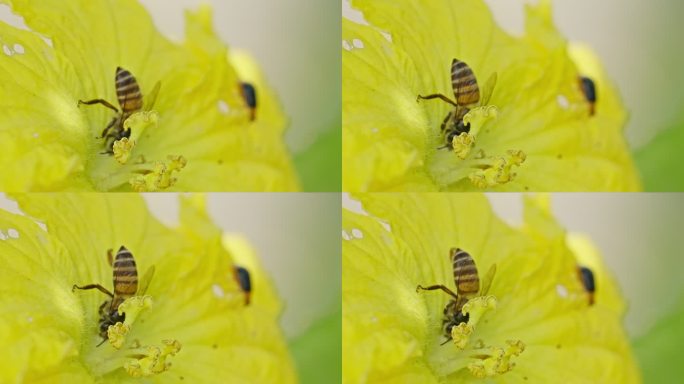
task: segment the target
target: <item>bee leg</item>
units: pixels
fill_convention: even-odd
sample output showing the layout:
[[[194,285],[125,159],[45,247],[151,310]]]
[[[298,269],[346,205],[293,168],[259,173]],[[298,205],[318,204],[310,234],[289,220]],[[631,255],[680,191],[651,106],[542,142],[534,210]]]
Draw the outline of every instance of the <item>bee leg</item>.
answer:
[[[417,100],[418,101],[422,99],[425,100],[438,98],[454,106],[454,107],[458,107],[459,105],[458,104],[442,94],[433,94],[425,96],[418,95]]]
[[[103,105],[108,108],[111,109],[117,113],[119,112],[117,108],[107,101],[103,99],[96,99],[92,100],[88,100],[88,101],[79,100],[78,103],[79,108],[81,104],[90,105],[99,104]]]
[[[441,126],[441,131],[444,131],[449,121],[452,117],[453,113],[453,111],[449,111],[442,123]]]
[[[88,284],[90,285],[81,286],[73,285],[72,289],[72,293],[75,289],[86,290],[93,289],[97,289],[104,293],[113,298],[115,296],[109,291],[103,287],[99,284]]]
[[[108,249],[107,254],[107,259],[110,266],[113,266],[113,249]]]
[[[108,301],[104,301],[100,306],[98,310],[99,315],[102,317],[107,316],[105,308],[111,301],[112,300],[106,300]]]
[[[114,142],[118,140],[117,139],[116,134],[112,134],[111,132],[108,132],[106,136],[102,137],[105,139],[105,148],[107,148],[107,150],[103,152],[100,152],[100,154],[114,155],[113,146]]]
[[[108,338],[103,338],[103,339],[99,344],[98,343],[96,347],[97,347],[101,346],[104,342],[108,340]]]
[[[458,297],[455,293],[445,286],[443,285],[434,285],[426,287],[424,287],[420,285],[418,285],[416,289],[416,293],[420,290],[438,290],[438,289],[443,291],[454,298],[454,299],[458,299]]]
[[[106,137],[108,132],[115,126],[118,121],[118,117],[114,117],[107,126],[103,130],[100,138],[104,138]]]

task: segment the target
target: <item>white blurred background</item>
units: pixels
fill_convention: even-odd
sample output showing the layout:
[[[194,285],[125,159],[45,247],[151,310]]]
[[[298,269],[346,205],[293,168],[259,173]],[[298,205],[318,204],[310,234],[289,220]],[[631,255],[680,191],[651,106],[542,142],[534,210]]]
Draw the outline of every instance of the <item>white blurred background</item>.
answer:
[[[248,239],[275,284],[277,292],[286,305],[281,321],[286,337],[292,339],[304,331],[317,320],[339,309],[339,299],[341,291],[341,241],[339,234],[341,219],[339,194],[326,193],[208,193],[208,209],[213,220],[226,232],[241,234]],[[167,225],[174,226],[178,225],[178,194],[144,194],[150,209],[155,216]],[[19,214],[17,204],[4,196],[0,196],[0,208]]]
[[[635,0],[552,0],[554,20],[560,31],[569,41],[584,42],[590,45],[600,57],[610,76],[618,85],[630,115],[630,119],[626,131],[627,140],[632,148],[637,148],[645,144],[660,131],[667,128],[683,115],[681,110],[684,81],[684,53],[681,49],[680,37],[684,35],[684,26],[681,21],[684,10],[684,2],[677,0],[655,0],[651,1]],[[527,0],[484,0],[490,7],[498,24],[510,33],[520,35],[524,28],[524,4],[538,2]],[[349,0],[342,0],[343,15],[353,20],[358,20],[359,15],[350,10]]]
[[[570,232],[586,234],[597,247],[618,281],[628,305],[628,310],[625,322],[628,333],[634,337],[644,334],[663,314],[670,312],[684,292],[684,281],[681,277],[684,266],[684,260],[681,256],[681,231],[684,226],[684,194],[633,193],[557,193],[551,195],[553,213],[561,225]],[[522,193],[492,193],[487,195],[496,214],[512,226],[520,226],[522,222]],[[343,194],[343,207],[359,212],[360,204]]]

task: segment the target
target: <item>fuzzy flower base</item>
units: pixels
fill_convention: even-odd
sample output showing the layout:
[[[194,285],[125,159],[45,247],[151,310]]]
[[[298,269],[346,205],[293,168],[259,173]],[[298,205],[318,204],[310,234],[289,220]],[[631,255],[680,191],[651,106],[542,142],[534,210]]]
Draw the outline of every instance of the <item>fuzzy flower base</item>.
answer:
[[[526,198],[524,213],[525,223],[522,228],[511,228],[495,216],[484,196],[471,194],[373,194],[357,196],[367,215],[343,211],[343,383],[637,383],[641,380],[622,325],[625,304],[611,275],[607,272],[599,254],[587,238],[568,235],[551,216],[547,200],[543,198]],[[492,277],[488,292],[473,294],[461,308],[469,317],[446,330],[442,322],[446,306],[453,298],[441,290],[417,290],[418,286],[442,285],[457,293],[449,249],[457,247],[468,251],[476,265],[483,287],[488,276]],[[596,292],[592,295],[578,273],[580,264],[594,272]],[[464,277],[459,284],[472,281],[471,277]],[[495,265],[495,274],[486,273]]]
[[[296,375],[278,321],[282,305],[249,244],[238,236],[224,235],[209,219],[201,196],[180,199],[180,228],[168,228],[151,216],[142,198],[131,194],[62,194],[57,195],[17,195],[18,206],[32,218],[0,211],[0,308],[0,383],[63,383],[295,383]],[[105,328],[106,339],[100,335],[100,307],[109,297],[96,289],[84,290],[72,289],[74,285],[100,284],[112,292],[113,269],[107,262],[107,249],[118,249],[122,244],[135,256],[140,283],[148,288],[125,300],[117,308],[126,318]],[[249,305],[234,272],[237,265],[251,273],[253,288]],[[146,271],[155,270],[151,277]]]

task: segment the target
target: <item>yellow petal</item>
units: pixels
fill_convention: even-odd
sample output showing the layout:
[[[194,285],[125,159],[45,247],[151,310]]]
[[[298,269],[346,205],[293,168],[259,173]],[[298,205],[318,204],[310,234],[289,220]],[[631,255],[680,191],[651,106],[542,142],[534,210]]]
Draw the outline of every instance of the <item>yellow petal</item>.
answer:
[[[142,6],[136,1],[94,0],[45,1],[38,4],[23,0],[5,0],[12,10],[23,17],[29,29],[21,30],[0,22],[3,74],[2,105],[7,112],[0,118],[7,140],[3,140],[0,163],[8,169],[0,178],[0,185],[5,191],[80,190],[128,191],[135,190],[296,190],[299,186],[283,136],[286,120],[266,82],[255,75],[260,97],[258,108],[264,118],[252,123],[240,90],[240,79],[228,58],[228,50],[211,28],[211,10],[207,7],[186,16],[188,40],[182,45],[172,43],[158,32]],[[118,67],[126,68],[137,78],[146,109],[118,125],[114,112],[100,105],[78,104],[83,100],[104,99],[116,106],[115,71]],[[110,132],[130,131],[130,138],[118,141],[113,150],[101,136],[111,121]],[[185,158],[192,167],[186,172],[170,174],[168,156]],[[251,74],[259,73],[256,64],[251,62]],[[227,177],[204,177],[209,172]],[[209,170],[198,169],[207,163]]]
[[[594,59],[593,70],[583,71],[588,66],[579,64],[551,20],[550,1],[527,7],[526,34],[519,38],[509,36],[495,25],[484,1],[403,1],[399,7],[394,1],[353,1],[370,25],[362,25],[343,20],[343,165],[343,186],[350,191],[415,191],[436,189],[454,191],[486,189],[499,191],[614,190],[638,190],[640,185],[623,133],[625,112],[616,92]],[[482,95],[490,83],[483,81],[496,72],[498,80],[486,107],[498,109],[498,119],[485,122],[471,122],[470,132],[455,143],[444,143],[448,136],[439,129],[446,116],[454,107],[438,99],[415,102],[418,96],[438,93],[453,98],[449,64],[454,58],[464,61],[474,70]],[[595,114],[591,116],[589,103],[579,87],[579,76],[592,76],[600,90]],[[513,165],[504,160],[510,152],[523,154],[526,160]],[[445,145],[456,145],[454,150],[444,149]]]
[[[410,194],[372,194],[358,196],[365,214],[343,212],[343,368],[346,382],[375,382],[399,380],[409,377],[426,382],[474,382],[486,377],[512,382],[561,380],[573,382],[600,380],[604,382],[638,382],[639,376],[622,324],[623,308],[615,283],[607,274],[593,248],[581,243],[568,249],[566,232],[551,215],[549,200],[545,195],[525,200],[525,225],[520,229],[509,227],[495,216],[482,195]],[[454,324],[450,334],[445,333],[443,321],[445,306],[452,298],[440,290],[417,290],[417,286],[443,285],[456,292],[449,248],[460,247],[471,255],[479,272],[481,287],[493,276],[487,293],[469,299],[461,311],[470,315],[466,323]],[[600,285],[593,306],[577,270],[579,265],[591,267]],[[567,369],[567,360],[583,366],[582,370]],[[495,274],[486,273],[495,265]]]
[[[178,380],[210,381],[212,377],[242,377],[261,382],[279,381],[288,383],[296,380],[293,365],[278,323],[282,304],[250,245],[243,239],[224,239],[221,231],[210,222],[200,197],[191,197],[183,203],[181,229],[166,228],[151,215],[140,196],[127,194],[89,195],[47,194],[17,196],[21,209],[44,224],[43,229],[30,219],[0,211],[0,259],[5,267],[0,272],[0,302],[6,310],[0,317],[0,361],[17,368],[0,369],[0,380],[14,382],[21,378],[42,378],[47,381],[71,378],[77,382],[112,381],[127,381],[133,376],[148,376],[152,382],[168,382],[170,375]],[[150,266],[156,267],[145,296],[133,296],[119,306],[118,310],[126,314],[125,321],[108,327],[109,343],[96,347],[103,340],[98,334],[99,318],[98,309],[107,297],[96,290],[72,290],[73,285],[100,284],[111,290],[112,269],[106,262],[105,251],[124,244],[134,254],[140,279],[138,289],[144,284]],[[246,304],[243,291],[234,275],[234,258],[251,273],[254,289],[251,303]]]

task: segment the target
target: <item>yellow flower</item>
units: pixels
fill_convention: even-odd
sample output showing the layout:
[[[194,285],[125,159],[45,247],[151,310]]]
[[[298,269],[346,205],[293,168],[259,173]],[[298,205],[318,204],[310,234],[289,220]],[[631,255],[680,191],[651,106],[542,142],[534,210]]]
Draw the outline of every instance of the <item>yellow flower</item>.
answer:
[[[478,382],[483,377],[489,377],[492,382],[639,383],[639,374],[622,325],[625,305],[599,254],[586,238],[570,236],[555,222],[544,199],[525,199],[525,225],[521,228],[511,228],[494,215],[484,196],[469,194],[371,194],[359,196],[366,214],[343,212],[343,383],[451,383]],[[417,290],[418,286],[443,285],[456,292],[449,250],[459,247],[472,256],[479,272],[481,290],[462,306],[469,318],[444,331],[442,322],[444,309],[451,297],[440,290]],[[578,275],[578,266],[590,267],[595,277],[594,303]],[[491,277],[488,292],[484,292],[487,276]]]
[[[212,30],[211,10],[207,7],[186,15],[186,40],[183,44],[172,43],[160,34],[141,5],[136,0],[50,0],[35,2],[24,0],[1,0],[21,17],[28,28],[16,28],[0,21],[0,51],[2,109],[0,137],[0,191],[142,191],[297,190],[298,184],[283,138],[286,120],[273,92],[265,81],[257,65],[247,53],[227,49]],[[103,99],[121,112],[114,81],[119,67],[137,78],[143,100],[142,108],[129,100],[127,110],[138,111],[125,119],[113,119],[121,114],[99,104],[84,104],[80,102]],[[242,83],[251,84],[257,91],[257,108],[250,108]],[[103,132],[111,121],[114,127]]]
[[[0,382],[64,383],[137,382],[133,377],[146,377],[149,382],[232,382],[291,383],[296,381],[293,365],[277,321],[282,305],[249,244],[237,235],[225,235],[209,221],[202,197],[181,199],[179,228],[168,228],[151,216],[140,196],[128,194],[60,194],[56,195],[17,195],[18,207],[34,219],[0,210],[0,306]],[[135,256],[139,278],[138,295],[127,299],[117,308],[126,318],[104,328],[106,338],[101,338],[98,308],[109,297],[97,290],[72,290],[73,285],[100,284],[111,292],[113,271],[106,261],[107,249],[118,249],[122,244]],[[253,289],[249,306],[233,272],[236,265],[246,268],[251,275]],[[151,278],[143,277],[153,265],[155,270]],[[148,283],[146,292],[141,292],[144,282]]]
[[[351,3],[363,13],[368,25],[343,19],[343,186],[346,191],[434,191],[489,190],[504,191],[635,190],[641,187],[623,135],[626,114],[615,88],[589,49],[570,47],[551,22],[550,1],[541,0],[537,6],[527,6],[526,34],[521,37],[509,36],[497,26],[483,0],[422,1],[357,0]],[[446,135],[439,127],[454,106],[437,98],[418,99],[431,94],[442,94],[455,102],[451,78],[451,65],[454,58],[463,61],[471,68],[478,82],[483,105],[473,104],[463,119],[469,130],[454,130],[455,135]],[[591,78],[596,85],[597,99],[593,107],[579,85],[582,76]],[[493,90],[490,101],[484,100],[487,89]]]

